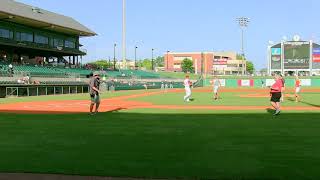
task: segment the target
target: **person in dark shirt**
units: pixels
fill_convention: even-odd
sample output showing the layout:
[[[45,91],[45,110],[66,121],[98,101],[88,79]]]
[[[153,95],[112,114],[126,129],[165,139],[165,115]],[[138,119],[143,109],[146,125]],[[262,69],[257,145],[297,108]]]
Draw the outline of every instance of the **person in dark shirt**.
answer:
[[[90,89],[90,96],[91,100],[90,109],[90,115],[94,115],[94,114],[98,113],[98,111],[100,104],[100,95],[99,97],[100,89],[99,91],[100,84],[100,80],[99,73],[95,72],[91,78],[89,83]],[[95,110],[95,112],[93,112],[94,105],[96,105]]]

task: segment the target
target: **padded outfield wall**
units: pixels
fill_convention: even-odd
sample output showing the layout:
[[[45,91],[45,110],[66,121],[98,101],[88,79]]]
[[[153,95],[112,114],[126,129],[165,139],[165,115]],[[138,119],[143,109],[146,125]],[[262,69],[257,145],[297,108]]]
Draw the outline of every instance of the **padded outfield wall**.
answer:
[[[264,83],[264,86],[270,86],[273,84],[274,80],[270,77],[266,78],[256,78],[252,79],[246,78],[237,79],[233,78],[227,79],[229,78],[221,78],[220,81],[222,86],[225,87],[229,87],[233,88],[240,87],[262,87],[262,83]],[[302,86],[309,87],[320,87],[320,77],[319,79],[315,78],[300,78]],[[287,88],[288,87],[294,87],[295,81],[293,78],[286,78],[285,80]],[[211,86],[211,83],[212,79],[208,79],[204,80],[204,86]]]

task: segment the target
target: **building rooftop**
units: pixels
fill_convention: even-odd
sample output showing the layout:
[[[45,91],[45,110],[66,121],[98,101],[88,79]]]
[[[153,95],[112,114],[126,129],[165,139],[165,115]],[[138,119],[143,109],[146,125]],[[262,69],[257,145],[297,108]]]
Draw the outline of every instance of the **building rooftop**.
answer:
[[[17,23],[27,25],[32,27],[45,29],[72,35],[87,36],[93,36],[97,34],[88,28],[77,21],[70,17],[51,12],[40,8],[31,6],[23,3],[18,2],[14,0],[0,0],[0,20],[3,20]]]

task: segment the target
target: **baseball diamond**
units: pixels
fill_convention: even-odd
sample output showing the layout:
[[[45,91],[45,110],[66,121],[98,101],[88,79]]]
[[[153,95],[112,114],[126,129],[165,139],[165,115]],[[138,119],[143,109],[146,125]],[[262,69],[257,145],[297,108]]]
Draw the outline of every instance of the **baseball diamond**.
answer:
[[[319,15],[320,1],[308,0],[303,1],[292,0],[288,9],[288,2],[276,1],[241,1],[203,0],[103,1],[99,0],[81,1],[66,1],[0,0],[0,180],[126,180],[208,179],[217,180],[303,180],[320,179],[320,45],[318,35],[319,24],[315,20]]]

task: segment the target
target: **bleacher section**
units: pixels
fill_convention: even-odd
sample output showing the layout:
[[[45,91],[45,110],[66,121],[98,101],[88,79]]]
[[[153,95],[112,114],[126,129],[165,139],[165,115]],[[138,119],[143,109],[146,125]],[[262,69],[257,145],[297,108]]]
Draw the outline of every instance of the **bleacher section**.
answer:
[[[155,79],[160,78],[160,75],[152,72],[148,72],[139,70],[121,70],[121,73],[124,73],[126,76],[139,78],[146,79]]]
[[[24,72],[31,75],[32,76],[61,76],[66,75],[59,71],[58,69],[45,67],[29,66],[22,65],[20,66],[13,66],[14,72]]]
[[[13,69],[15,74],[18,73],[27,74],[31,76],[32,77],[71,77],[69,76],[85,77],[92,73],[92,71],[91,70],[76,68],[66,68],[47,66],[25,65],[13,65]],[[160,75],[156,73],[139,70],[122,70],[118,71],[105,71],[100,74],[107,76],[105,77],[118,78],[128,78],[149,79],[159,79]],[[7,74],[8,72],[8,66],[9,64],[4,61],[0,61],[0,75],[3,74]]]
[[[90,74],[91,73],[93,72],[90,70],[83,69],[73,68],[58,68],[59,71],[64,72],[70,74],[78,74],[82,77],[84,77]]]

